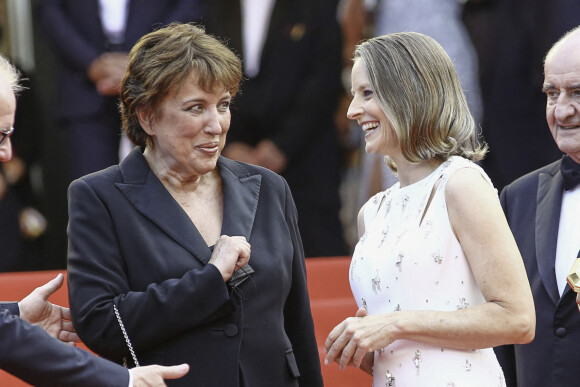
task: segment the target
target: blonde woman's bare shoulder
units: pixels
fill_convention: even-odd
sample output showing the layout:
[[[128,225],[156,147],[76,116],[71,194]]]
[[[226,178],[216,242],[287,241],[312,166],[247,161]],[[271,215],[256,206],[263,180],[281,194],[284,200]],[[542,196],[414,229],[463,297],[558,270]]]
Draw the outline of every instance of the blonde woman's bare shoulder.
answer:
[[[454,171],[449,177],[445,187],[445,193],[448,204],[457,201],[464,201],[471,202],[476,198],[480,198],[484,197],[497,199],[497,195],[496,191],[479,169],[466,167]]]

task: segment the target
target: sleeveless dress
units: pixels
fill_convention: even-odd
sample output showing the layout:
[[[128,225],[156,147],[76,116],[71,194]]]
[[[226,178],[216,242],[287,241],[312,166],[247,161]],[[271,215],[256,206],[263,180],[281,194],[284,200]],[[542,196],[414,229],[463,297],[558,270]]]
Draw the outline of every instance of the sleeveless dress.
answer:
[[[369,199],[364,210],[365,233],[356,246],[350,266],[349,277],[352,291],[358,305],[367,309],[369,315],[392,313],[403,310],[424,310],[453,311],[484,303],[484,298],[474,278],[462,248],[451,228],[445,198],[445,186],[452,173],[461,168],[472,168],[478,170],[491,185],[491,181],[482,169],[474,163],[461,157],[453,156],[442,164],[428,176],[416,183],[401,188],[399,183]],[[450,387],[505,386],[504,376],[492,348],[473,350],[459,350],[439,347],[408,340],[398,340],[388,346],[374,352],[373,387],[396,386],[402,387],[425,386]],[[435,192],[427,210],[426,206],[433,188]]]

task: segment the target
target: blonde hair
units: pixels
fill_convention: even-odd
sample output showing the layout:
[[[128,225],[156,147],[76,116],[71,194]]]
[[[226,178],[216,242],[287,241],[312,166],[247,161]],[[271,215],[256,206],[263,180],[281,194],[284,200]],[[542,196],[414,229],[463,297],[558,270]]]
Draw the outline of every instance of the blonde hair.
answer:
[[[149,135],[141,128],[137,113],[141,107],[155,114],[160,103],[170,92],[192,74],[196,76],[198,84],[204,91],[213,92],[223,87],[233,96],[237,93],[242,76],[241,60],[221,42],[213,36],[206,34],[203,28],[192,24],[172,23],[165,27],[144,35],[130,51],[128,68],[121,86],[121,111],[123,127],[129,138],[136,144],[142,147],[146,146]]]
[[[436,158],[443,161],[454,155],[458,155],[474,161],[482,160],[487,151],[487,145],[479,142],[475,122],[470,112],[457,74],[451,60],[442,47],[433,39],[423,34],[412,32],[405,32],[381,36],[370,39],[356,46],[353,58],[362,60],[378,103],[387,116],[397,136],[403,156],[411,162]],[[387,157],[387,164],[396,172],[396,166],[391,159]]]

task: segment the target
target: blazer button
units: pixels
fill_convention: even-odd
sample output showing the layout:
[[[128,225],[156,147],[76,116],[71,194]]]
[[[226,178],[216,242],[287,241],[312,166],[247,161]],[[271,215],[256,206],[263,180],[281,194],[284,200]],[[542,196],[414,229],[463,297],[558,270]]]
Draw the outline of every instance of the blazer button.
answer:
[[[556,336],[560,338],[564,338],[567,334],[567,332],[566,328],[562,327],[560,327],[555,330],[555,332]]]
[[[232,337],[238,334],[238,327],[234,324],[229,324],[225,326],[224,332],[227,337]]]

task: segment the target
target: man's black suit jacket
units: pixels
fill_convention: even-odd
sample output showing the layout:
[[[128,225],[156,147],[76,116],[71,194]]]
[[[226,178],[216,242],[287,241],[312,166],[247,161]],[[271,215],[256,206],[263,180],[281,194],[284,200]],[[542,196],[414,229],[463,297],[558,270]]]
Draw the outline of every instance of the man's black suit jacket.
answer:
[[[120,366],[93,355],[86,351],[64,344],[49,336],[42,328],[31,325],[18,317],[18,310],[16,302],[11,304],[0,304],[0,368],[34,386],[52,386],[56,387],[79,386],[91,387],[112,386],[127,387],[129,382],[129,371]]]
[[[561,161],[557,161],[522,177],[503,189],[500,199],[510,226],[522,255],[534,298],[537,319],[535,339],[530,344],[498,347],[496,351],[508,382],[508,386],[529,387],[577,387],[580,380],[580,367],[578,367],[578,349],[580,345],[580,316],[575,299],[577,295],[567,286],[563,295],[559,296],[555,273],[555,258],[563,190],[563,180],[560,170]]]

